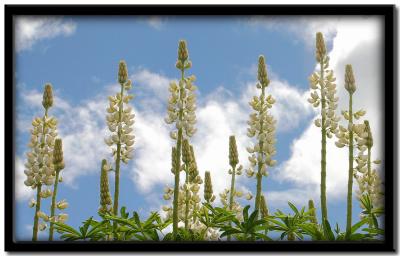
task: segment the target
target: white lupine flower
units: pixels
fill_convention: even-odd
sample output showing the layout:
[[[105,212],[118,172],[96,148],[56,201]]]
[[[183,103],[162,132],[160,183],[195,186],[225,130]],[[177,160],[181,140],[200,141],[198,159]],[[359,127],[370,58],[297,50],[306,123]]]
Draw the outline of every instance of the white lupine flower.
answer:
[[[36,206],[36,200],[32,198],[33,199],[30,199],[29,203],[29,207],[32,208]]]
[[[48,226],[44,223],[40,223],[38,226],[38,228],[40,231],[44,231],[47,227]]]
[[[67,208],[68,208],[69,205],[68,202],[67,203],[65,199],[64,199],[62,200],[61,201],[56,204],[58,205],[56,205],[59,210],[63,210]]]
[[[57,220],[62,223],[63,223],[68,220],[69,217],[68,214],[62,213],[60,215],[59,213]]]

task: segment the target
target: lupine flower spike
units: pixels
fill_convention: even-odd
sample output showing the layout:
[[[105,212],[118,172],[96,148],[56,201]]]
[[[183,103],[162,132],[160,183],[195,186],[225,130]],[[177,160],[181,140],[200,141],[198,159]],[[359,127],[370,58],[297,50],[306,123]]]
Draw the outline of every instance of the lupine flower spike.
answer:
[[[55,141],[55,143],[53,153],[53,162],[55,173],[54,190],[53,188],[51,207],[51,213],[50,218],[55,221],[59,220],[59,216],[54,214],[56,209],[63,210],[67,208],[68,204],[65,199],[60,201],[56,203],[58,185],[60,178],[60,173],[65,167],[63,155],[62,140],[58,138]],[[49,241],[53,241],[54,229],[54,223],[50,223],[49,236]]]
[[[363,116],[366,112],[362,110],[353,113],[353,95],[356,90],[355,78],[353,72],[352,65],[346,65],[345,70],[345,84],[344,86],[349,95],[349,109],[346,111],[342,111],[342,115],[348,122],[347,128],[340,125],[339,129],[336,133],[336,137],[339,139],[335,143],[337,147],[341,148],[347,145],[349,150],[348,167],[347,209],[346,228],[346,239],[350,238],[352,222],[352,195],[353,179],[355,174],[354,165],[354,144],[357,139],[358,141],[358,133],[361,137],[364,130],[364,124],[355,124],[353,118],[358,119]]]
[[[168,124],[175,124],[176,130],[171,131],[170,136],[173,140],[176,140],[176,145],[173,151],[173,172],[175,176],[174,182],[173,199],[173,236],[176,240],[179,219],[178,208],[180,194],[179,191],[180,186],[179,175],[183,168],[181,168],[181,161],[182,145],[184,137],[189,138],[193,136],[196,131],[194,127],[196,120],[195,109],[196,111],[196,98],[195,91],[197,87],[193,83],[195,80],[195,76],[185,77],[185,71],[192,66],[185,41],[181,39],[178,46],[178,56],[176,64],[176,68],[181,71],[181,77],[178,84],[175,81],[170,83],[169,91],[171,94],[168,101],[168,115],[164,121]],[[184,192],[182,196],[186,196]]]
[[[205,199],[207,203],[212,203],[215,199],[215,194],[214,196],[213,191],[211,177],[209,170],[205,172],[204,195],[204,199]]]
[[[326,167],[327,163],[326,154],[327,154],[326,147],[326,141],[327,137],[332,139],[332,135],[336,133],[340,119],[341,118],[336,116],[335,111],[338,105],[337,103],[339,98],[335,96],[336,90],[335,78],[332,70],[329,69],[329,58],[322,33],[318,32],[316,35],[316,60],[319,65],[319,70],[315,71],[309,78],[311,93],[311,97],[307,101],[316,108],[320,107],[320,118],[317,118],[314,122],[317,127],[321,129],[321,177],[320,188],[321,192],[320,196],[321,204],[322,219],[328,219],[326,191]]]
[[[111,195],[109,189],[108,173],[110,169],[110,167],[105,159],[103,159],[102,162],[101,166],[100,187],[100,205],[99,212],[104,213],[109,213],[111,212],[111,208],[112,202]]]
[[[378,208],[383,209],[383,195],[382,182],[376,169],[372,169],[372,164],[379,165],[381,161],[379,160],[371,161],[371,150],[373,146],[373,139],[371,129],[368,121],[366,119],[363,125],[359,125],[355,126],[355,141],[357,141],[357,147],[359,151],[358,156],[354,157],[357,164],[355,169],[354,178],[356,179],[359,188],[356,192],[357,198],[360,202],[360,206],[364,211],[360,214],[361,219],[366,218],[371,210],[366,208],[368,203],[368,202],[377,213]],[[377,222],[370,218],[369,226],[371,229],[374,225],[378,229]],[[375,215],[379,216],[380,212]],[[366,150],[368,154],[365,154]]]
[[[105,143],[112,149],[112,153],[115,161],[115,176],[114,197],[113,214],[118,215],[119,192],[120,178],[120,167],[121,161],[126,164],[133,158],[133,147],[135,136],[132,134],[135,114],[131,112],[133,107],[129,106],[129,101],[133,99],[133,95],[127,93],[132,87],[132,82],[128,77],[128,69],[125,61],[119,61],[118,78],[118,82],[120,86],[120,91],[114,96],[109,96],[109,106],[107,109],[107,114],[106,119],[108,127],[111,133],[111,135],[105,139]],[[116,224],[114,221],[114,229],[116,228]]]
[[[273,105],[275,101],[271,95],[266,95],[265,89],[270,83],[267,73],[265,61],[264,57],[260,55],[258,65],[258,79],[257,88],[262,90],[261,91],[260,97],[254,96],[252,101],[249,103],[254,111],[250,116],[248,132],[247,134],[250,138],[255,137],[257,140],[255,145],[246,149],[250,154],[249,160],[252,166],[246,171],[249,178],[255,176],[257,181],[257,191],[255,201],[255,210],[260,211],[260,207],[262,188],[262,177],[268,175],[267,166],[271,167],[276,164],[276,160],[271,159],[276,154],[275,145],[276,141],[275,137],[276,121],[268,111]],[[257,172],[254,171],[253,167],[257,167]]]
[[[239,160],[236,142],[235,136],[233,135],[229,137],[229,164],[231,168],[229,169],[228,174],[231,175],[231,180],[230,189],[225,189],[225,191],[220,194],[220,199],[223,205],[231,211],[234,212],[239,219],[241,218],[242,210],[241,206],[233,199],[237,196],[237,192],[241,193],[240,191],[236,191],[235,184],[237,174],[241,176],[243,167],[242,165],[236,166],[239,164]],[[228,235],[226,240],[230,241],[231,237],[232,236]],[[247,197],[252,197],[250,193]],[[227,197],[229,193],[229,198]],[[228,224],[231,225],[231,223]]]
[[[28,145],[31,150],[27,154],[27,161],[24,172],[27,177],[24,182],[26,186],[36,189],[36,200],[31,200],[29,207],[35,207],[32,241],[36,241],[38,236],[38,230],[43,230],[47,227],[45,223],[39,224],[39,220],[42,216],[44,221],[49,220],[48,216],[41,212],[41,199],[49,197],[51,194],[51,189],[46,189],[42,191],[43,186],[51,186],[54,182],[55,177],[54,176],[53,156],[54,140],[57,135],[57,122],[56,118],[48,116],[48,111],[53,105],[53,98],[52,87],[50,84],[46,84],[44,90],[42,104],[45,110],[44,116],[41,118],[37,117],[32,121],[31,138],[29,145]]]
[[[309,212],[311,220],[312,223],[317,224],[318,224],[316,213],[316,209],[314,205],[314,201],[310,199],[308,203]]]

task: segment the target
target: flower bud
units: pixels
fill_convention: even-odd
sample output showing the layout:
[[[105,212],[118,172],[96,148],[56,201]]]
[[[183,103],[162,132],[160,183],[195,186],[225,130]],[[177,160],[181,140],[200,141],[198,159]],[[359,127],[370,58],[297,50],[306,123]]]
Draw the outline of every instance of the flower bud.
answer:
[[[190,156],[191,158],[190,147],[189,143],[187,139],[185,139],[183,140],[182,153],[182,158],[183,162],[187,165],[189,165],[191,161]]]
[[[314,204],[313,200],[310,199],[308,203],[309,210],[311,219],[311,222],[317,224],[316,209],[314,205]]]
[[[53,103],[53,98],[52,85],[50,84],[46,84],[45,87],[43,95],[43,99],[42,104],[45,109],[52,107]]]
[[[364,130],[368,135],[366,139],[366,141],[365,145],[369,148],[371,148],[373,145],[373,139],[369,123],[369,121],[365,120],[364,122],[365,128],[365,130]]]
[[[263,55],[261,55],[259,56],[258,71],[258,79],[263,88],[264,87],[268,86],[269,82],[267,72],[265,63],[265,59]]]
[[[185,40],[181,40],[179,41],[178,52],[178,60],[182,62],[180,63],[184,63],[188,58],[188,52],[186,44],[186,42]]]
[[[63,160],[63,156],[62,141],[62,140],[58,138],[55,141],[55,143],[53,153],[53,163],[59,171],[65,167]]]
[[[321,62],[326,54],[326,48],[324,40],[323,35],[321,32],[317,32],[316,37],[316,60],[319,62]]]
[[[100,184],[100,211],[103,212],[107,212],[109,208],[109,207],[112,203],[112,201],[109,189],[108,174],[108,166],[107,162],[104,158],[102,161],[101,173]]]
[[[204,199],[208,202],[209,202],[213,195],[213,191],[211,178],[210,173],[211,172],[207,171],[205,173],[205,177],[204,194]]]
[[[199,175],[198,169],[195,157],[194,150],[192,145],[190,145],[190,160],[191,160],[189,172],[189,182],[195,182],[197,177],[198,181],[198,184],[201,184],[202,182],[201,177],[197,175]]]
[[[352,68],[352,65],[346,65],[345,72],[345,89],[351,94],[355,92],[356,90],[355,80]]]
[[[128,71],[126,63],[124,60],[121,60],[119,63],[118,80],[118,81],[121,85],[126,83],[128,79]]]
[[[235,135],[234,137],[233,135],[229,137],[229,162],[233,169],[234,168],[235,168],[239,161],[238,158],[238,154],[236,142]]]
[[[179,159],[177,155],[177,151],[175,146],[174,148],[173,146],[171,154],[172,164],[172,170],[171,170],[173,173],[178,172],[179,174]]]

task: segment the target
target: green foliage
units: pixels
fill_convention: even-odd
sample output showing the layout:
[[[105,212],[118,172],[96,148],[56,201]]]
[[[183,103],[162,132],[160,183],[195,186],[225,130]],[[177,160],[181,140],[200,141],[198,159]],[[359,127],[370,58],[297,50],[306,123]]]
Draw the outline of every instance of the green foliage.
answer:
[[[230,235],[234,235],[237,240],[247,241],[250,240],[263,240],[268,241],[273,239],[260,232],[266,229],[267,219],[257,219],[258,211],[256,210],[249,215],[249,210],[250,206],[248,204],[243,210],[243,221],[238,220],[234,215],[232,218],[232,222],[235,226],[225,226],[221,228],[224,232],[220,235],[222,237]]]

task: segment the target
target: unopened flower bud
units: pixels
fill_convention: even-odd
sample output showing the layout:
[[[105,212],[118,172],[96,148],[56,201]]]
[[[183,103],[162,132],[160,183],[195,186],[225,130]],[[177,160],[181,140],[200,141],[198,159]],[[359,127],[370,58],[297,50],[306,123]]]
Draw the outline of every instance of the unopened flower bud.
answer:
[[[314,205],[314,204],[313,200],[309,200],[308,204],[311,220],[311,222],[317,224],[316,209]]]
[[[345,89],[351,94],[355,92],[356,90],[355,80],[352,68],[352,65],[346,65],[345,72]]]
[[[59,170],[64,168],[65,166],[63,161],[63,157],[62,140],[58,138],[55,141],[54,149],[53,154],[53,163]]]
[[[189,143],[187,139],[185,139],[183,140],[182,153],[182,159],[185,164],[188,165],[190,164],[190,159],[191,155],[190,151],[190,147]]]
[[[371,148],[373,145],[373,139],[369,123],[369,121],[365,120],[364,123],[365,127],[365,131],[368,135],[366,139],[366,141],[365,145],[369,148]]]
[[[107,212],[109,208],[109,207],[112,203],[112,201],[109,189],[108,174],[108,166],[107,162],[104,158],[102,161],[101,173],[100,188],[100,211],[103,212]]]
[[[204,194],[204,199],[208,202],[209,202],[213,195],[213,191],[211,178],[210,173],[211,172],[207,171],[205,173],[205,177]]]
[[[263,88],[264,87],[268,86],[269,82],[267,72],[265,63],[265,59],[263,55],[261,55],[259,56],[258,69],[258,79]]]
[[[321,32],[317,32],[316,37],[316,60],[319,62],[321,62],[326,54],[326,48],[324,40],[323,35]]]
[[[127,66],[125,61],[121,60],[119,63],[118,80],[119,83],[121,84],[125,84],[126,81],[127,83],[128,75],[128,71]]]
[[[233,169],[234,168],[235,168],[239,161],[238,158],[238,154],[236,142],[235,135],[234,137],[233,135],[229,137],[229,162]]]
[[[186,44],[186,42],[185,40],[181,40],[179,41],[178,52],[178,60],[182,62],[183,64],[188,58],[188,52]]]
[[[45,87],[43,95],[43,99],[42,104],[45,109],[52,107],[53,103],[53,98],[52,85],[50,84],[46,84]]]

